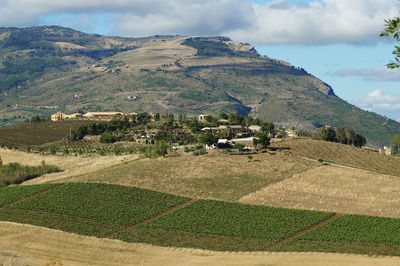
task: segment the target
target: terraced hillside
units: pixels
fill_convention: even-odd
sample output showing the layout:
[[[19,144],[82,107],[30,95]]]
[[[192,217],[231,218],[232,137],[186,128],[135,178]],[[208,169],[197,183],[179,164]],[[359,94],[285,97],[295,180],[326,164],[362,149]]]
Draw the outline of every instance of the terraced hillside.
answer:
[[[86,235],[119,239],[132,242],[141,242],[167,246],[190,247],[213,250],[246,251],[250,250],[309,251],[339,252],[345,252],[400,256],[400,231],[398,219],[370,217],[351,215],[339,215],[332,213],[274,208],[204,200],[194,201],[189,199],[147,190],[102,184],[70,183],[66,184],[0,188],[2,198],[0,202],[0,220],[31,224]]]
[[[370,112],[363,111],[337,97],[331,87],[302,69],[292,66],[285,62],[261,56],[248,44],[236,43],[224,37],[201,37],[159,36],[144,38],[123,38],[92,35],[60,27],[36,27],[23,29],[9,28],[1,28],[3,38],[0,42],[0,77],[3,81],[0,88],[0,117],[3,125],[19,122],[34,114],[49,115],[56,110],[68,112],[105,111],[123,111],[128,112],[141,111],[185,113],[190,114],[229,112],[235,112],[257,116],[265,120],[275,122],[278,126],[294,127],[312,130],[324,125],[352,128],[367,137],[370,143],[376,145],[389,144],[391,137],[400,130],[400,124],[394,121]]]

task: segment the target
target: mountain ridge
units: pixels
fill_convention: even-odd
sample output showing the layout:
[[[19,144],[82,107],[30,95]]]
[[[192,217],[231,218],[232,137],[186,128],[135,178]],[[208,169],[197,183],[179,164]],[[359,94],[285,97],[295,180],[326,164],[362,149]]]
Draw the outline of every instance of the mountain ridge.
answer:
[[[3,125],[20,121],[32,115],[48,115],[58,110],[66,112],[107,111],[142,111],[184,113],[195,115],[202,113],[236,112],[247,115],[252,115],[275,123],[279,126],[292,127],[314,131],[319,127],[326,125],[352,128],[366,136],[372,145],[389,144],[392,135],[400,132],[400,123],[376,114],[359,109],[336,96],[332,87],[312,75],[302,68],[295,67],[286,62],[260,55],[250,44],[235,42],[226,37],[210,36],[184,36],[160,35],[134,38],[114,37],[83,33],[72,29],[55,26],[44,26],[27,28],[0,28],[0,80],[0,117],[3,121]]]

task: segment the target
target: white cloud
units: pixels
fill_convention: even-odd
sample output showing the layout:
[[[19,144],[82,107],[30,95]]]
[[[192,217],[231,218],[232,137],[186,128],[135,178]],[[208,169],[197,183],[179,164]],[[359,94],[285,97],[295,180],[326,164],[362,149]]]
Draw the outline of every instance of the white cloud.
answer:
[[[381,89],[377,89],[373,91],[368,93],[366,97],[365,96],[360,105],[360,106],[365,109],[371,111],[387,113],[393,113],[400,112],[400,97],[399,95],[395,95],[387,94]]]
[[[281,0],[273,0],[265,4],[252,4],[250,0],[112,0],[88,0],[84,1],[78,0],[0,0],[0,26],[19,26],[36,25],[42,16],[70,13],[80,16],[106,12],[119,16],[115,21],[115,34],[138,36],[158,34],[215,35],[229,36],[236,40],[261,44],[324,44],[336,42],[355,43],[363,43],[378,39],[377,36],[383,27],[383,20],[397,15],[400,7],[399,0],[316,0],[309,2],[297,3]]]
[[[399,5],[399,1],[389,0],[331,0],[313,1],[308,4],[299,5],[293,4],[283,4],[287,1],[275,0],[270,3],[265,5],[254,5],[256,14],[255,21],[252,30],[238,30],[230,32],[230,35],[237,39],[246,40],[251,40],[256,43],[265,44],[322,44],[342,42],[349,43],[365,43],[377,38],[377,35],[383,30],[383,22],[386,18],[398,15]]]
[[[348,76],[358,76],[368,81],[400,81],[400,69],[390,69],[383,67],[378,67],[380,68],[358,69],[343,69],[335,71],[332,75],[345,77]]]

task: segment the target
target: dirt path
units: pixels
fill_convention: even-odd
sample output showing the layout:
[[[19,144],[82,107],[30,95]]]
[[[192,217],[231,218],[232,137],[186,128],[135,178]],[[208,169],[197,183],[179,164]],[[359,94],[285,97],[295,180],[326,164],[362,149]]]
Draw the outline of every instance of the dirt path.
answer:
[[[34,194],[18,200],[4,205],[2,206],[0,206],[0,211],[5,209],[10,206],[16,204],[23,202],[38,196],[54,190],[60,187],[64,186],[64,184],[59,184],[61,185],[56,185],[45,190],[41,191],[38,192]]]
[[[166,248],[142,244],[126,243],[118,240],[102,239],[87,237],[39,227],[1,222],[0,227],[0,264],[9,265],[109,265],[135,265],[156,266],[202,265],[252,265],[301,266],[305,265],[350,266],[358,265],[365,266],[380,265],[385,266],[400,265],[400,257],[373,257],[361,255],[314,253],[283,253],[261,252],[244,252],[240,253],[226,252],[218,252],[190,249]]]
[[[138,159],[139,155],[109,156],[83,157],[69,156],[56,156],[35,154],[5,149],[0,149],[0,155],[4,164],[12,162],[16,162],[27,165],[40,165],[43,160],[48,164],[56,165],[63,170],[62,172],[43,175],[43,176],[24,182],[24,185],[40,184],[52,182],[61,180],[65,178],[71,177],[98,171],[106,168]]]
[[[113,232],[107,234],[102,237],[108,238],[111,238],[117,234],[124,231],[128,230],[132,228],[155,220],[161,217],[171,213],[179,209],[183,208],[196,201],[197,200],[192,199],[190,200],[185,202],[179,205],[173,207],[163,212],[148,218],[144,220],[133,224],[128,226],[123,227]]]
[[[311,226],[288,237],[285,238],[265,248],[265,250],[268,250],[272,248],[280,245],[290,241],[296,238],[309,232],[325,225],[328,223],[333,221],[337,219],[342,215],[339,214],[335,214],[323,220],[317,224]]]

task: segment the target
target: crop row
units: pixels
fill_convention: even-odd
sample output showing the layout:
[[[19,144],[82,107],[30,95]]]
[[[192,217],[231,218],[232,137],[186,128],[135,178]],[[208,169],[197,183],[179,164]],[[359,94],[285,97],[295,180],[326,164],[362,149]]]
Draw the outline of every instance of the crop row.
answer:
[[[63,214],[84,219],[91,219],[97,222],[109,224],[128,225],[145,219],[186,201],[187,199],[180,197],[135,188],[131,188],[114,185],[100,184],[86,184],[70,183],[49,192],[12,206],[13,209],[50,212],[56,214]]]
[[[56,155],[54,154],[63,155],[76,155],[95,154],[103,156],[110,154],[122,155],[123,154],[135,154],[144,153],[148,150],[148,146],[144,145],[127,146],[117,145],[65,145],[61,146],[55,145],[44,145],[42,146],[32,146],[22,149],[23,151],[36,153],[49,154]]]
[[[55,213],[49,212],[35,211],[31,211],[16,209],[7,209],[0,212],[0,220],[34,225],[49,228],[60,230],[68,232],[100,237],[117,229],[121,226],[120,225],[110,224],[98,222],[94,220],[88,219],[84,219],[77,217],[73,217],[66,215]]]
[[[143,225],[140,227],[183,231],[195,233],[228,236],[251,238],[259,238],[279,240],[318,223],[333,214],[331,213],[275,208],[239,204],[216,201],[205,200],[192,203],[186,207],[169,214],[149,223]]]
[[[30,196],[40,192],[51,188],[55,186],[54,185],[48,184],[45,185],[26,186],[22,186],[0,187],[0,206],[3,206],[14,202],[19,200]]]
[[[312,240],[335,241],[358,242],[381,243],[387,243],[400,244],[400,220],[392,218],[373,217],[356,215],[345,215],[336,220],[306,234],[298,238],[300,240]]]

